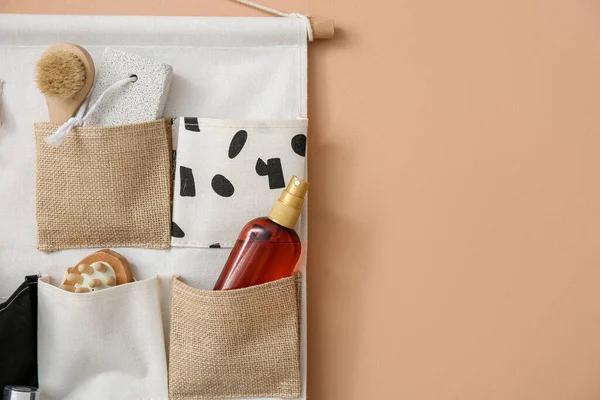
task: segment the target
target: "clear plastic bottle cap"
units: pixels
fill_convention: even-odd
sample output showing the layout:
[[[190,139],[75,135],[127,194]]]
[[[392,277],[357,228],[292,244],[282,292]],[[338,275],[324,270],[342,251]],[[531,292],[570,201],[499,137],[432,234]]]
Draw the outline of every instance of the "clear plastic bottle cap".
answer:
[[[4,391],[3,400],[40,400],[40,391],[38,388],[26,386],[20,386],[17,385],[13,386],[5,386]]]

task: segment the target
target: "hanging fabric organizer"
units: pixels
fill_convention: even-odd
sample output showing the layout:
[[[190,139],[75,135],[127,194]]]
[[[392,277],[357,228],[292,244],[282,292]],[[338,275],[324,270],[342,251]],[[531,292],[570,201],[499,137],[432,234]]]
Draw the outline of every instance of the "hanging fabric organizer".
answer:
[[[9,298],[22,283],[24,275],[48,275],[38,285],[38,373],[43,399],[133,399],[306,398],[306,251],[301,256],[302,277],[219,296],[210,291],[227,259],[237,232],[249,219],[267,214],[269,205],[293,173],[307,178],[306,160],[307,116],[307,27],[305,18],[153,17],[0,15],[0,113],[0,297]],[[55,151],[47,148],[42,137],[52,132],[42,122],[49,120],[45,103],[35,84],[35,63],[46,47],[63,41],[83,45],[98,62],[106,46],[164,62],[173,67],[173,78],[164,113],[165,121],[124,128],[126,134],[144,138],[147,148],[137,148],[148,184],[143,193],[129,192],[126,197],[143,199],[122,211],[151,200],[148,214],[160,214],[171,206],[164,199],[164,183],[172,185],[173,221],[159,217],[155,238],[134,240],[118,214],[105,214],[122,228],[99,239],[86,233],[86,227],[58,222],[47,216],[65,203],[50,182],[58,167],[69,177],[70,168],[79,181],[71,190],[83,190],[83,198],[103,183],[90,182],[79,157],[62,164]],[[138,282],[87,295],[85,300],[48,284],[58,284],[65,269],[92,252],[89,248],[113,246],[131,262]],[[121,134],[74,127],[63,144],[73,151],[89,150],[88,159],[94,159],[94,148],[85,142]],[[278,342],[246,345],[242,337],[226,337],[230,331],[242,332],[244,320],[256,324],[252,331],[271,325]],[[213,360],[211,355],[224,354],[210,342],[189,343],[196,340],[192,328],[206,336],[218,331],[224,341],[237,343],[226,358]],[[305,251],[307,247],[307,205],[296,228]],[[167,177],[161,156],[171,151],[175,158],[173,175]],[[321,24],[312,34],[326,37],[331,26]],[[239,365],[221,370],[226,360],[235,360]],[[261,354],[258,360],[245,358],[248,352]],[[163,147],[162,138],[172,138],[172,145]],[[171,225],[171,237],[165,235],[165,222]],[[197,345],[203,349],[201,354],[189,354]],[[143,161],[147,151],[156,162]],[[203,323],[189,324],[196,314]],[[283,307],[267,307],[279,299]],[[134,190],[128,182],[120,190]],[[198,360],[198,370],[187,361]],[[264,202],[254,201],[259,195],[268,199]],[[264,350],[273,344],[277,352]],[[285,309],[285,317],[274,320]],[[281,365],[281,354],[289,355]],[[260,363],[265,373],[255,369]]]

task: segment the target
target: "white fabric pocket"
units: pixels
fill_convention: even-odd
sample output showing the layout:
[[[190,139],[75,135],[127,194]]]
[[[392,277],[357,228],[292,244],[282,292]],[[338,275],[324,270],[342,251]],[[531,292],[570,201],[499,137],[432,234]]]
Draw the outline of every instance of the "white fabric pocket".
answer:
[[[254,218],[268,215],[272,206],[293,175],[306,179],[306,147],[308,119],[268,121],[241,121],[192,118],[179,118],[173,207],[172,246],[181,247],[232,247],[240,231],[247,222]]]
[[[157,277],[90,293],[71,293],[40,281],[38,291],[38,357],[39,381],[43,400],[151,400],[168,399],[168,383],[166,357]]]

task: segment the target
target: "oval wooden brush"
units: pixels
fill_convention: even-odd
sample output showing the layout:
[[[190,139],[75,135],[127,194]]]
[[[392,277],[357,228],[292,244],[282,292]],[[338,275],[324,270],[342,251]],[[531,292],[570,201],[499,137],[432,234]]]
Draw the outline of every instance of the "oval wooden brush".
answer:
[[[36,68],[36,79],[39,90],[45,95],[48,107],[50,123],[56,125],[61,125],[74,115],[92,88],[95,76],[95,70],[93,61],[90,55],[83,47],[68,43],[61,43],[52,46],[46,50],[38,61]]]

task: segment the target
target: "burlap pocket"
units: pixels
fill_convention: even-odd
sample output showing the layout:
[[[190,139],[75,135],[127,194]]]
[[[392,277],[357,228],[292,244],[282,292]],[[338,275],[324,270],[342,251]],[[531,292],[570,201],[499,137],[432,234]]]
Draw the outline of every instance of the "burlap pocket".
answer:
[[[156,121],[118,126],[73,128],[62,145],[55,147],[48,145],[43,139],[58,128],[47,123],[35,124],[37,174],[36,210],[38,234],[37,247],[44,252],[70,248],[119,247],[169,248],[170,243],[170,208],[171,130],[170,123],[162,119]]]
[[[239,290],[219,291],[200,290],[188,286],[175,277],[173,281],[170,347],[169,382],[170,400],[273,397],[278,398],[297,398],[302,396],[299,360],[299,316],[300,276],[294,276],[265,284]]]

